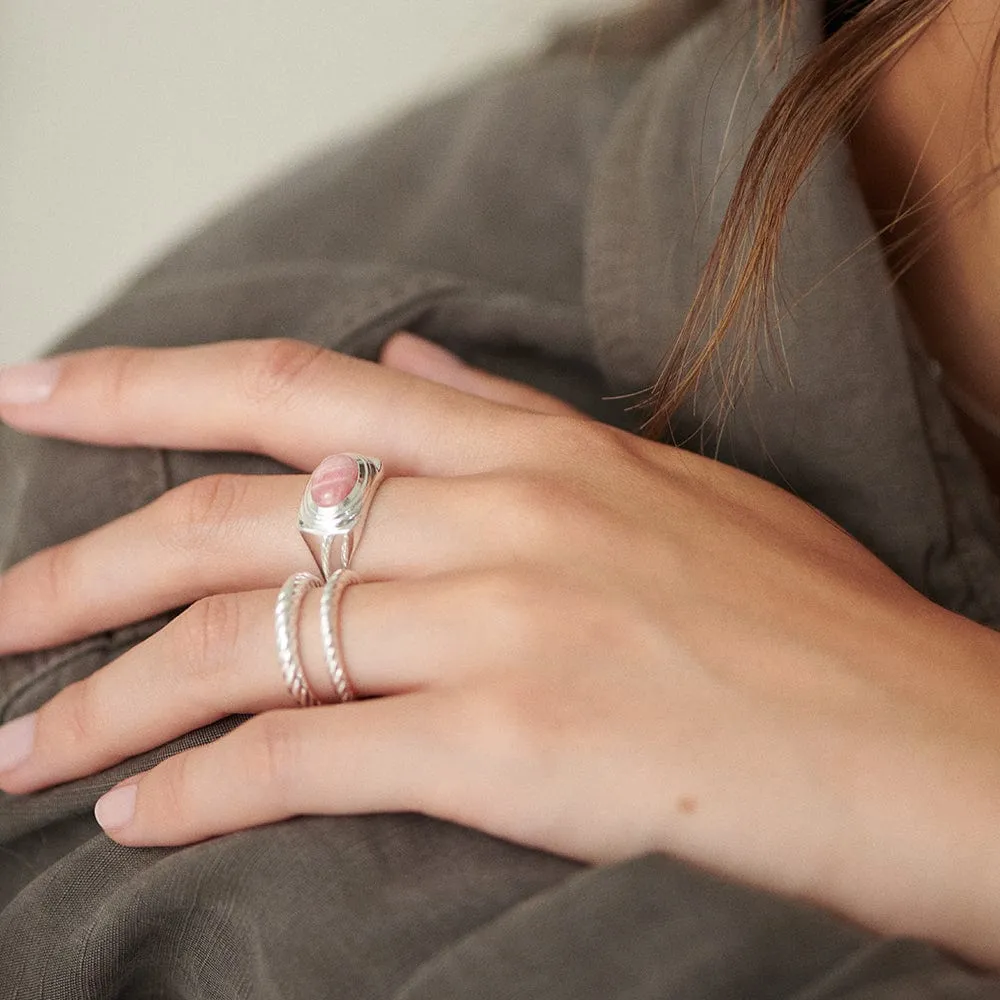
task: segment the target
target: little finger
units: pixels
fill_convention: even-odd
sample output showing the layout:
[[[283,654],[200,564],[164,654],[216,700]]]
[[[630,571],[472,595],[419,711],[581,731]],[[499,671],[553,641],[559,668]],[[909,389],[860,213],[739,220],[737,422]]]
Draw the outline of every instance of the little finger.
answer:
[[[182,845],[304,814],[354,814],[419,810],[427,786],[460,766],[442,738],[448,718],[448,695],[421,693],[306,711],[275,711],[256,717],[212,744],[175,755],[144,774],[115,787],[97,802],[96,818],[113,839],[125,845]]]

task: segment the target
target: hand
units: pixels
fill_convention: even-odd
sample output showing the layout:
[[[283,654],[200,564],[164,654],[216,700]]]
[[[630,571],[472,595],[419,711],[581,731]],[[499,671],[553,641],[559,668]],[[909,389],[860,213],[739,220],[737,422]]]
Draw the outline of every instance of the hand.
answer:
[[[378,492],[354,566],[365,578],[343,598],[343,652],[362,702],[292,710],[273,649],[273,604],[283,578],[312,564],[294,524],[305,476],[212,477],[178,488],[143,510],[25,561],[5,574],[0,592],[0,653],[43,647],[191,603],[170,625],[85,681],[67,687],[14,733],[33,740],[29,756],[0,777],[3,789],[21,794],[89,773],[230,713],[256,717],[211,745],[179,754],[110,793],[98,815],[121,844],[182,844],[302,813],[422,812],[594,863],[660,849],[745,881],[822,903],[882,931],[920,935],[983,962],[998,962],[996,859],[1000,773],[995,635],[924,600],[822,515],[785,492],[721,464],[571,416],[489,401],[409,374],[289,342],[255,342],[172,350],[100,350],[65,356],[49,367],[51,392],[1,406],[0,417],[25,431],[110,444],[261,452],[307,471],[333,450],[352,450],[383,457],[390,476]],[[302,631],[306,671],[324,696],[316,599],[307,602]],[[17,374],[0,376],[0,399],[17,388]],[[503,388],[466,371],[467,388]]]

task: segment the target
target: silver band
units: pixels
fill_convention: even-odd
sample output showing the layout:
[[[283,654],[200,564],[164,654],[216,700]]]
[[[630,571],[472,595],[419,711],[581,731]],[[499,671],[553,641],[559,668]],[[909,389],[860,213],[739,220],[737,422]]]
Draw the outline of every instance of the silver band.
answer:
[[[359,542],[373,497],[383,477],[382,463],[379,459],[353,454],[349,457],[356,462],[358,470],[357,481],[346,498],[340,503],[328,508],[319,506],[313,499],[308,486],[304,492],[298,514],[298,528],[326,581],[337,568],[347,569]]]
[[[345,702],[353,700],[356,694],[346,669],[341,649],[340,634],[340,607],[343,594],[348,586],[360,582],[361,578],[358,574],[350,570],[341,568],[334,571],[324,586],[321,598],[320,617],[323,644],[327,667],[336,696],[336,701]]]
[[[290,577],[281,588],[275,606],[275,628],[278,656],[287,690],[300,707],[312,707],[321,703],[308,682],[301,664],[299,641],[298,637],[303,599],[309,590],[323,585],[323,581],[312,573],[300,572]]]

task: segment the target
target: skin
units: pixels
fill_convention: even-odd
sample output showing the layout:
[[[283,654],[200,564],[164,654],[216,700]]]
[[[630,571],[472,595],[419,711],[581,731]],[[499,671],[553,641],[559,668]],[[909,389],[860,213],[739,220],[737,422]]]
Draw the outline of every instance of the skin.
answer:
[[[891,226],[905,210],[913,213],[887,235],[894,237],[919,230],[930,236],[925,254],[898,279],[929,353],[940,361],[951,381],[989,412],[1000,416],[1000,301],[996,291],[1000,280],[1000,185],[991,179],[975,199],[956,209],[955,199],[965,187],[989,178],[1000,158],[1000,133],[995,105],[1000,95],[1000,72],[987,93],[988,68],[1000,25],[1000,10],[994,0],[955,0],[881,80],[850,142],[859,180],[874,219],[879,226]],[[965,431],[1000,492],[1000,442],[960,416]],[[989,98],[993,118],[984,129],[984,112]],[[890,251],[890,264],[900,269],[900,257]]]
[[[309,471],[333,448],[380,455],[388,468],[354,562],[364,581],[347,589],[342,608],[343,652],[361,702],[294,710],[273,654],[273,606],[285,577],[313,565],[293,518],[308,477],[215,476],[175,489],[146,508],[13,567],[0,583],[0,654],[49,646],[189,603],[189,611],[112,664],[59,693],[30,719],[35,743],[28,759],[0,776],[5,792],[24,794],[92,772],[230,713],[256,716],[212,745],[178,754],[123,786],[135,812],[124,824],[101,801],[97,813],[111,837],[126,845],[184,844],[299,814],[416,810],[595,864],[659,849],[749,883],[817,902],[879,931],[923,937],[983,964],[998,964],[1000,717],[999,637],[919,596],[824,516],[782,490],[721,464],[587,421],[538,393],[479,374],[407,336],[391,341],[381,367],[290,341],[218,344],[179,350],[97,350],[49,362],[51,394],[32,403],[0,404],[0,418],[28,432],[107,444],[259,452]],[[319,647],[316,591],[305,604],[302,628],[304,665],[321,696],[329,696]],[[0,373],[0,399],[12,396],[25,373]]]

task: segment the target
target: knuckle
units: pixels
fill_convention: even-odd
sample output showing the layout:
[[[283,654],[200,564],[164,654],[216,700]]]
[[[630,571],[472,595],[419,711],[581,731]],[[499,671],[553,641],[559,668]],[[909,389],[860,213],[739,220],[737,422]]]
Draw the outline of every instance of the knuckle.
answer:
[[[471,735],[477,756],[490,761],[498,774],[520,771],[527,765],[537,761],[546,725],[545,713],[533,699],[534,692],[528,686],[512,683],[496,682],[477,686],[474,690],[466,690],[460,717],[462,729]]]
[[[634,601],[617,599],[604,588],[584,579],[522,566],[515,569],[494,570],[463,579],[463,601],[467,601],[482,635],[489,635],[489,643],[505,661],[513,663],[545,663],[550,665],[547,676],[554,677],[561,672],[560,664],[590,662],[596,649],[607,648],[610,635],[618,648],[640,649],[646,633],[642,608]]]
[[[235,514],[241,505],[247,487],[240,477],[218,474],[195,479],[171,491],[162,498],[165,525],[159,536],[167,546],[184,551],[201,551],[206,548],[217,549],[225,540],[235,521]]]
[[[92,677],[69,684],[48,706],[49,712],[58,714],[58,724],[59,740],[68,750],[89,747],[97,736],[105,729],[101,722]],[[52,722],[52,714],[50,714],[48,722]]]
[[[278,405],[301,389],[303,378],[327,356],[326,350],[320,346],[288,338],[281,338],[257,342],[246,354],[243,370],[244,391],[249,400],[256,404]]]
[[[574,414],[561,413],[521,414],[514,418],[520,421],[521,431],[515,436],[522,444],[525,451],[526,464],[537,467],[539,455],[545,456],[546,464],[558,464],[566,459],[577,460],[579,456],[601,451],[613,442],[620,444],[621,433],[609,425]]]
[[[536,577],[523,570],[504,569],[481,573],[470,585],[470,597],[480,609],[481,620],[490,623],[507,650],[516,650],[518,655],[525,655],[538,644],[546,617],[542,609],[550,606],[547,590]]]
[[[131,348],[108,348],[103,353],[101,369],[104,374],[102,382],[103,390],[101,404],[107,411],[112,412],[126,399],[136,378],[141,355],[138,350]]]
[[[508,473],[496,478],[492,483],[493,495],[491,505],[495,511],[506,511],[517,517],[523,517],[531,514],[541,506],[546,497],[551,498],[547,484],[540,475],[517,471]]]
[[[267,713],[254,719],[253,752],[246,755],[247,782],[261,789],[271,802],[280,803],[285,802],[287,789],[293,782],[300,763],[300,744],[295,728],[291,725],[288,713]]]
[[[232,661],[237,650],[241,630],[239,594],[218,594],[199,600],[186,611],[178,621],[181,632],[177,645],[177,664],[187,678],[204,684],[207,690],[212,690],[219,671]]]
[[[79,592],[74,578],[78,570],[73,543],[63,543],[48,550],[44,555],[41,567],[41,585],[46,601],[54,607],[63,608],[71,607],[73,595]]]
[[[519,559],[530,561],[548,561],[552,553],[566,551],[569,546],[586,547],[606,528],[606,512],[602,504],[596,503],[587,488],[555,475],[516,473],[505,476],[496,482],[490,504],[495,529],[502,534]]]
[[[588,451],[599,450],[611,444],[617,445],[621,439],[621,433],[609,425],[596,420],[587,420],[567,415],[552,415],[551,437],[562,446],[575,445]]]
[[[188,750],[174,755],[167,763],[154,770],[156,785],[156,794],[147,797],[147,803],[152,803],[157,813],[175,823],[177,818],[191,815],[195,784],[193,762],[198,750]],[[149,812],[149,804],[144,811]]]
[[[490,506],[502,529],[515,544],[520,540],[531,550],[554,540],[560,536],[560,524],[565,505],[565,491],[561,484],[547,477],[525,473],[514,473],[503,476],[495,482]]]
[[[581,456],[585,458],[587,468],[615,468],[620,466],[630,453],[629,436],[615,428],[595,420],[584,420],[567,416],[556,415],[548,418],[548,427],[546,432],[547,454],[556,454],[551,463],[557,468],[568,461],[572,463],[572,468],[578,470]]]

